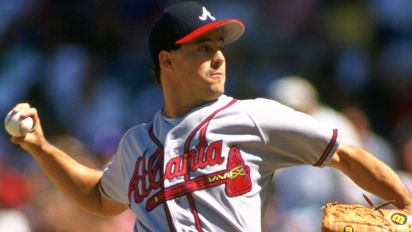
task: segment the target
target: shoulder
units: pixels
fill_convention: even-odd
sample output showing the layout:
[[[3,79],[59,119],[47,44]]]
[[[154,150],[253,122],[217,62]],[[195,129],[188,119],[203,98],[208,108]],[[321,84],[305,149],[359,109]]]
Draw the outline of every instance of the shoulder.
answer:
[[[274,100],[263,98],[256,98],[254,99],[250,99],[240,100],[238,101],[239,105],[239,107],[242,107],[246,112],[250,113],[257,112],[261,113],[268,112],[274,112],[272,113],[281,112],[287,112],[291,113],[296,112],[295,110]]]
[[[227,113],[237,117],[236,121],[240,119],[242,115],[249,120],[253,121],[254,124],[260,126],[268,126],[273,127],[279,125],[285,126],[290,122],[298,121],[304,119],[309,116],[305,114],[297,111],[276,101],[268,99],[262,98],[256,98],[254,99],[250,99],[238,100],[232,109]]]
[[[132,143],[138,140],[146,139],[149,132],[149,130],[152,125],[152,123],[142,123],[138,125],[136,125],[128,129],[123,135],[120,141],[120,145],[124,145],[130,143]]]
[[[287,129],[291,129],[293,130],[303,128],[307,128],[311,126],[319,126],[320,122],[313,117],[305,113],[297,111],[290,107],[273,100],[262,98],[255,98],[257,99],[239,100],[239,105],[242,109],[256,124],[263,128],[278,129],[286,130]]]

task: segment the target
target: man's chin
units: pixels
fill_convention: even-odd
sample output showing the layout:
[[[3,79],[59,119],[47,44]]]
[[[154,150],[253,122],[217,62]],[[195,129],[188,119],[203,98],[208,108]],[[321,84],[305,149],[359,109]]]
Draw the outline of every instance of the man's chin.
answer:
[[[209,93],[208,101],[212,101],[216,100],[221,96],[224,94],[224,90],[214,90],[216,91],[211,91],[210,95]]]
[[[214,94],[214,95],[218,97],[224,94],[224,88],[220,87],[213,88],[212,86],[212,91]]]

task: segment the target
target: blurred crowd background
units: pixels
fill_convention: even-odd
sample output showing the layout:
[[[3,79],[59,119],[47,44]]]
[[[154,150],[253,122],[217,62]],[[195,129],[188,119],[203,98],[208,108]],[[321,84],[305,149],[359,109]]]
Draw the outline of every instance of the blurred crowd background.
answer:
[[[247,27],[243,38],[225,48],[227,63],[227,94],[240,99],[262,97],[275,99],[340,128],[345,142],[356,144],[372,152],[397,171],[407,184],[411,187],[412,152],[412,1],[362,0],[339,1],[335,0],[201,0],[217,18],[234,17],[242,19]],[[46,136],[52,143],[66,150],[82,162],[101,169],[116,150],[118,141],[127,128],[142,122],[148,122],[163,103],[160,88],[153,81],[150,56],[147,47],[147,36],[151,25],[164,7],[179,1],[161,0],[92,0],[88,1],[66,0],[0,0],[0,116],[4,118],[9,110],[18,102],[27,102],[38,108]],[[98,218],[84,213],[54,188],[31,157],[9,142],[9,138],[4,130],[0,130],[0,231],[32,231],[36,232],[59,231],[132,231],[134,216],[129,211],[115,218]],[[279,172],[274,182],[273,200],[266,213],[263,231],[319,231],[321,212],[320,206],[328,201],[355,201],[360,195],[339,174],[323,175],[331,170],[314,171],[310,168],[298,168],[289,172]]]

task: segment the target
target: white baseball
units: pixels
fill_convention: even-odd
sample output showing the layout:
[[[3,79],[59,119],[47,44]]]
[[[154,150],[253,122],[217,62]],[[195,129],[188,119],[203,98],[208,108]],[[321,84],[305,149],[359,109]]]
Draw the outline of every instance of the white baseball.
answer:
[[[24,137],[33,127],[33,121],[31,117],[29,117],[22,119],[21,117],[22,111],[15,113],[11,110],[7,115],[5,119],[4,124],[6,130],[11,136],[18,137]]]

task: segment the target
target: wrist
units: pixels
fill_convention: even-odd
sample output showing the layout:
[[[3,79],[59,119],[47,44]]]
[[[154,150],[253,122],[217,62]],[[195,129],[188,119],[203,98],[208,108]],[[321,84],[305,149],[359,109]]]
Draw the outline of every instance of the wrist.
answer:
[[[33,147],[33,151],[31,153],[35,155],[40,155],[44,154],[51,153],[53,149],[53,147],[47,140],[43,138],[44,139],[39,140],[37,144],[34,146]]]

